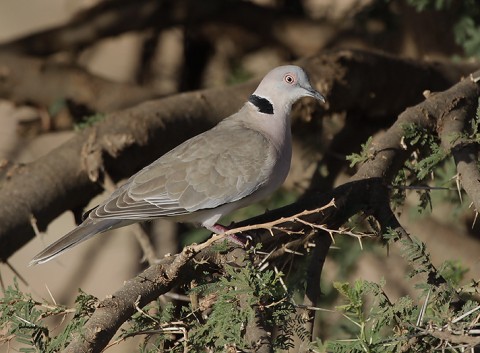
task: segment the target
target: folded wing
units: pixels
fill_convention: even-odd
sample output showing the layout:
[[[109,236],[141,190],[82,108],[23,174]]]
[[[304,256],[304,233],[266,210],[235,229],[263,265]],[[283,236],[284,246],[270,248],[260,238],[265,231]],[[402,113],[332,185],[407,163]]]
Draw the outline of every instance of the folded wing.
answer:
[[[261,133],[244,127],[239,124],[232,124],[232,126],[216,128],[185,142],[133,176],[108,199],[89,214],[89,219],[117,219],[146,220],[160,217],[179,216],[186,215],[198,210],[209,209],[239,200],[251,194],[266,182],[275,163],[276,153],[272,153],[272,147]]]

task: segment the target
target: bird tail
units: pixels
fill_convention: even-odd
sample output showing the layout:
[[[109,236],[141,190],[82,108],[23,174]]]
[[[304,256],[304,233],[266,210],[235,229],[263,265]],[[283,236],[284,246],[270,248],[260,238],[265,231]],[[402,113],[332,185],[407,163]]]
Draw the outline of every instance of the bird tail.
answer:
[[[39,253],[30,261],[29,266],[40,264],[47,262],[58,256],[67,250],[99,233],[105,232],[110,229],[119,227],[122,221],[117,219],[105,219],[94,223],[93,221],[88,219],[80,225],[52,244]]]

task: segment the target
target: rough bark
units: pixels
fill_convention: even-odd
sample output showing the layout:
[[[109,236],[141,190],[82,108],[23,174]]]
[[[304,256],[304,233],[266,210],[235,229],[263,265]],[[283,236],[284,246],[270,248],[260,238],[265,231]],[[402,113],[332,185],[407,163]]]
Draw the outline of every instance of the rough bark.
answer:
[[[89,111],[96,112],[108,112],[126,108],[158,96],[155,92],[150,89],[131,84],[113,82],[93,75],[81,68],[75,66],[51,62],[18,54],[0,53],[0,97],[20,104],[25,103],[34,104],[48,107],[60,100],[69,101]]]

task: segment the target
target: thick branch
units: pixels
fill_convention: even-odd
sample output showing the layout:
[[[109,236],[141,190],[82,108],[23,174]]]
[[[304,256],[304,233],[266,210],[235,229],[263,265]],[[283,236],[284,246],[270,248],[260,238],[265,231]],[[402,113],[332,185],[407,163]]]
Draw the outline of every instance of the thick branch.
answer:
[[[480,94],[480,86],[468,78],[461,81],[444,92],[430,94],[425,101],[405,110],[387,132],[373,141],[369,149],[370,159],[361,166],[353,179],[357,180],[369,177],[377,177],[384,178],[387,184],[412,152],[402,146],[401,140],[404,135],[404,127],[409,124],[413,124],[431,131],[442,131],[442,125],[447,124],[443,127],[448,129],[442,134],[449,134],[452,128],[451,124],[455,124],[456,128],[462,121],[456,122],[457,117],[461,119],[469,112],[471,119],[475,116],[474,112],[477,106],[477,100]]]
[[[252,348],[251,353],[270,353],[274,352],[272,342],[272,332],[268,332],[263,322],[260,308],[257,306],[252,308],[255,310],[255,315],[253,319],[249,320],[245,328],[245,339]],[[247,295],[242,293],[239,297],[240,303],[240,307],[242,310],[246,310],[245,306],[249,304],[246,300]]]
[[[61,51],[71,51],[80,50],[106,37],[118,35],[128,31],[144,29],[155,24],[156,21],[161,22],[157,17],[163,5],[163,1],[130,0],[112,1],[103,2],[76,15],[70,22],[65,25],[35,33],[2,45],[0,47],[1,51],[13,51],[36,55],[49,55]]]
[[[84,106],[90,110],[98,112],[108,112],[129,107],[155,97],[155,92],[149,89],[135,85],[112,82],[89,73],[81,68],[69,65],[54,63],[17,54],[0,53],[0,98],[8,99],[18,103],[33,103],[45,106],[49,106],[61,99],[70,101]]]
[[[447,152],[451,152],[455,162],[462,187],[470,197],[474,203],[476,212],[480,212],[480,172],[478,168],[478,155],[479,151],[478,142],[468,137],[471,126],[471,122],[476,116],[476,112],[480,90],[478,83],[478,76],[480,72],[477,72],[470,77],[464,80],[461,85],[456,88],[457,93],[455,97],[448,97],[449,101],[445,102],[448,109],[443,116],[439,130],[442,146]]]
[[[0,244],[0,258],[6,258],[13,252],[34,236],[30,223],[31,214],[37,219],[39,228],[43,230],[56,217],[66,210],[75,210],[84,207],[92,197],[102,191],[100,184],[91,181],[100,177],[104,167],[115,180],[127,177],[186,139],[210,127],[237,107],[255,84],[249,84],[222,90],[212,90],[179,95],[156,102],[145,103],[132,109],[110,114],[105,120],[94,127],[80,132],[71,140],[35,162],[16,168],[9,179],[1,181],[0,187],[0,199],[5,201],[0,207]]]

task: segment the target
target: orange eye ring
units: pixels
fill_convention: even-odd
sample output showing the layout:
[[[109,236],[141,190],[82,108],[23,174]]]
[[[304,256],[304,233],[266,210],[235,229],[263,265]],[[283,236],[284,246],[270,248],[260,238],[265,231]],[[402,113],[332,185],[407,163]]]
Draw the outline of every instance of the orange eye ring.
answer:
[[[286,74],[284,77],[284,81],[289,84],[294,84],[296,80],[295,81],[295,77],[291,74]]]

